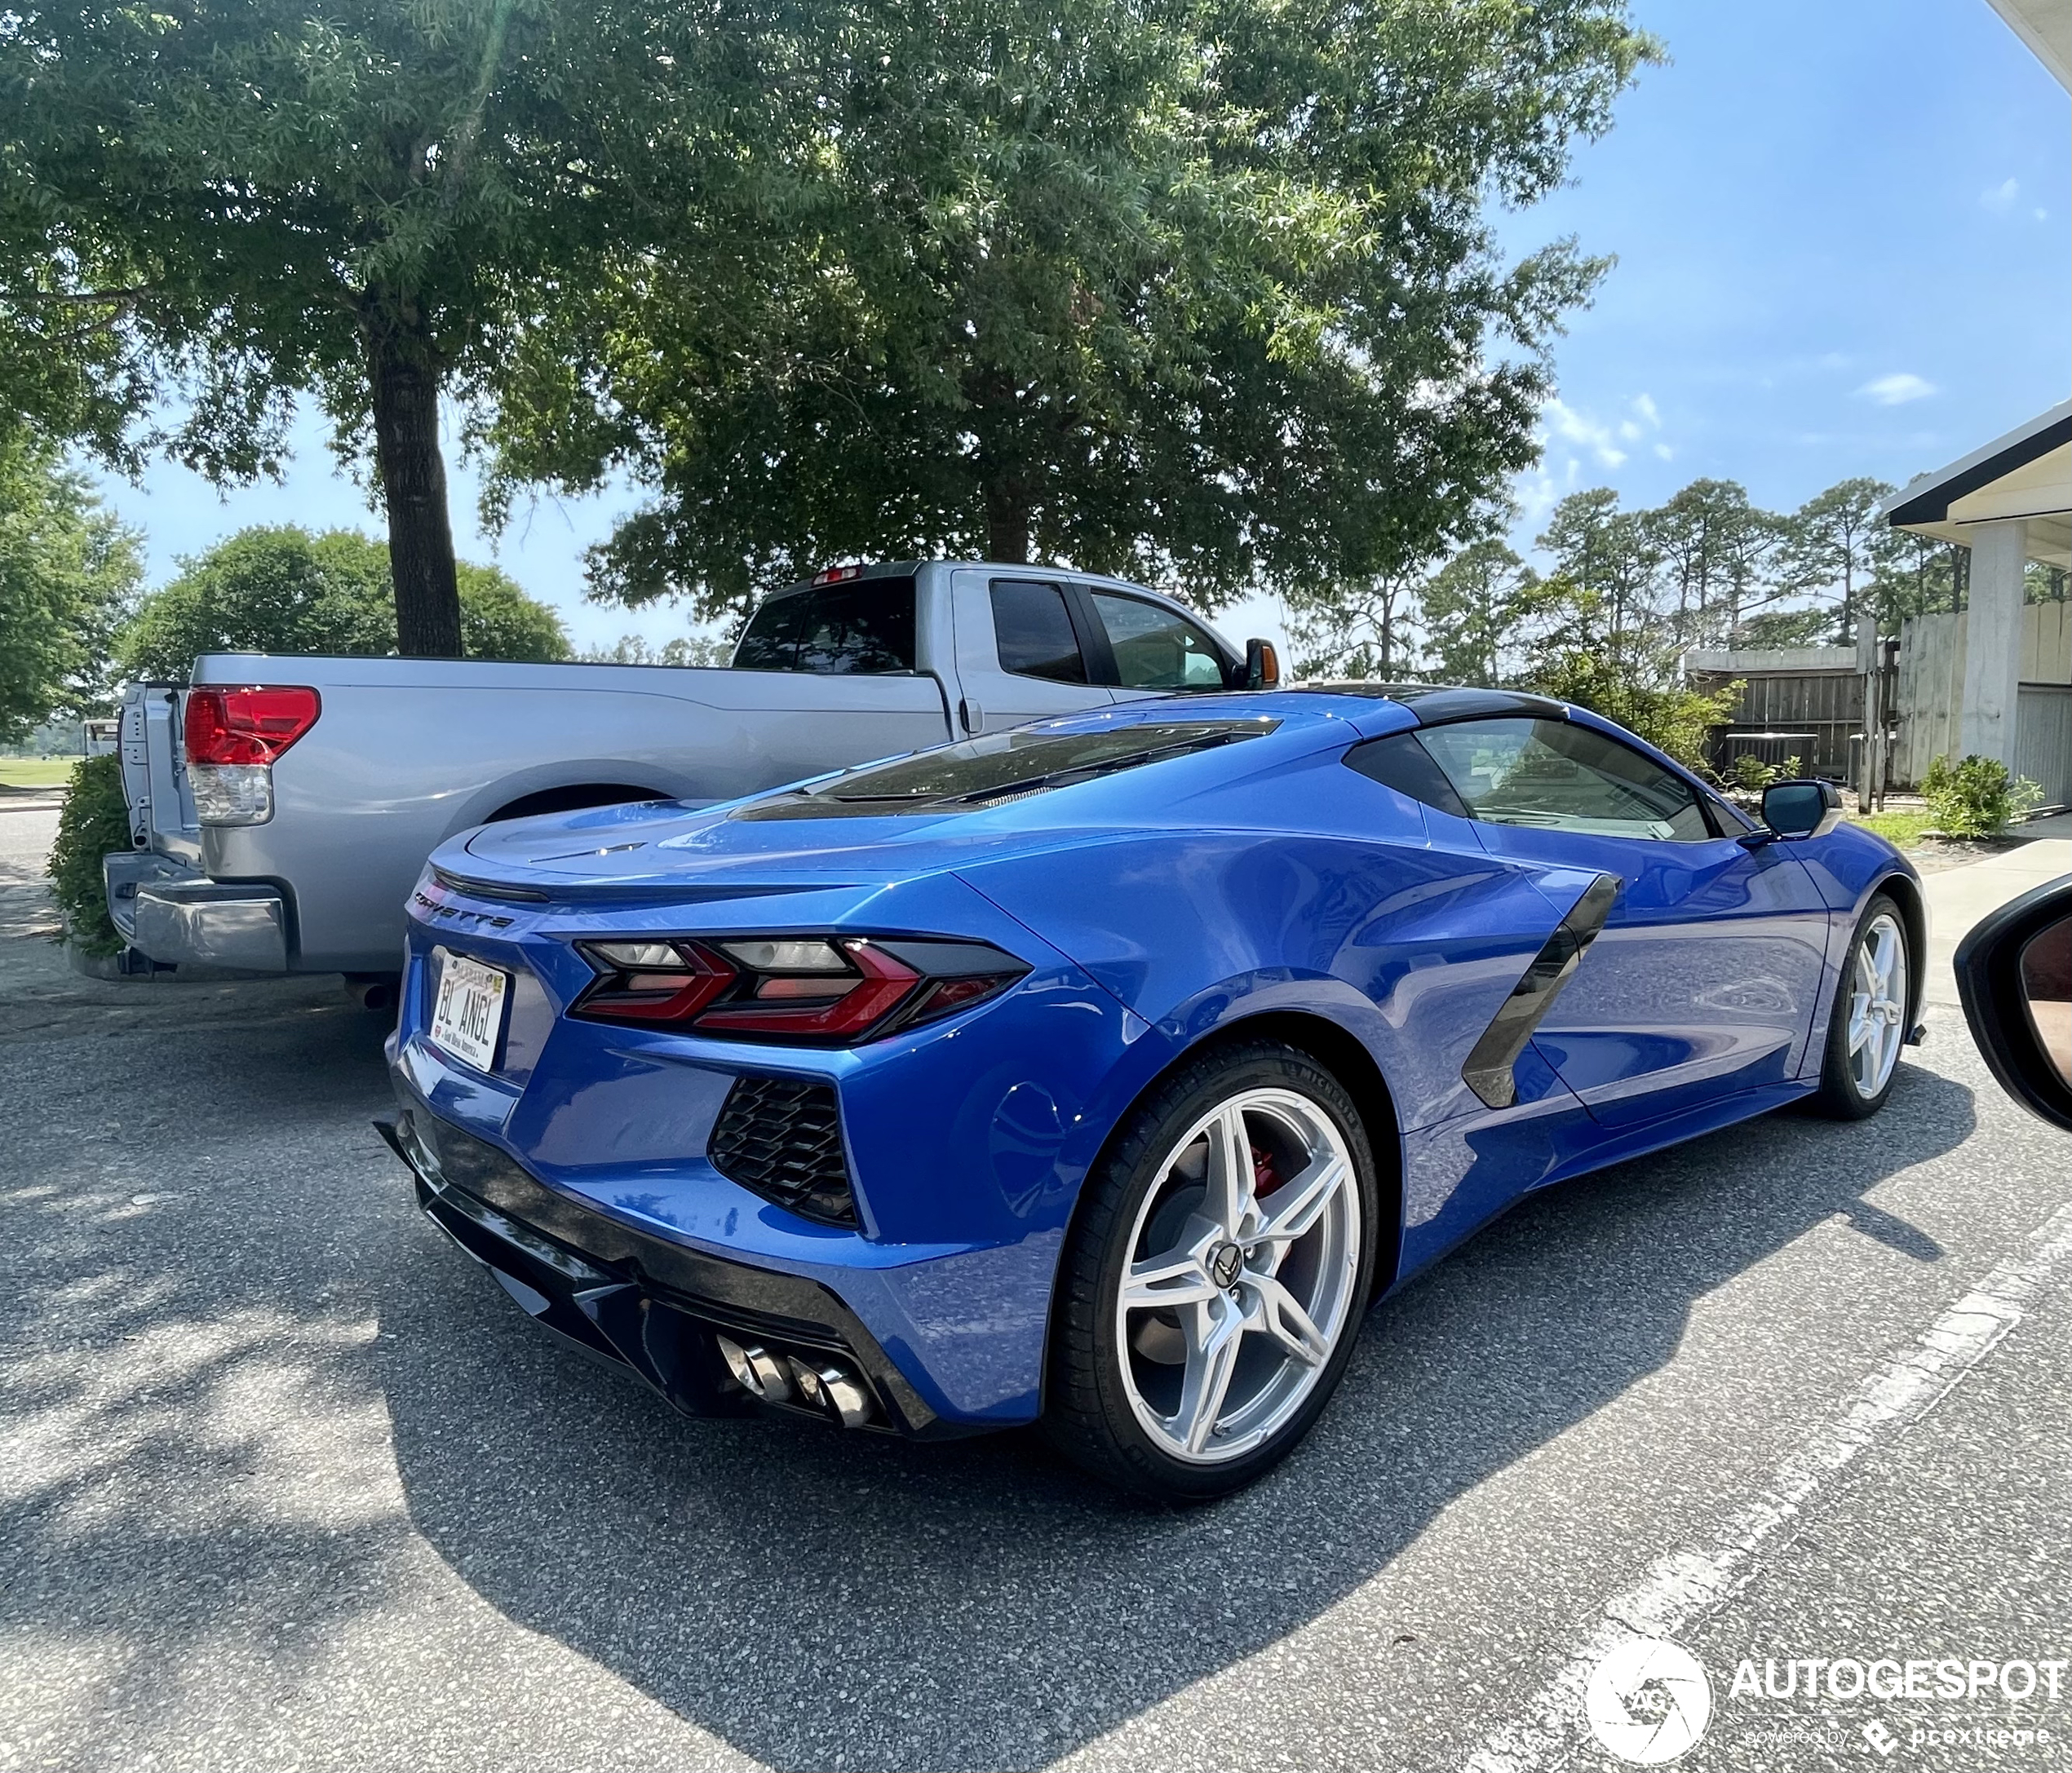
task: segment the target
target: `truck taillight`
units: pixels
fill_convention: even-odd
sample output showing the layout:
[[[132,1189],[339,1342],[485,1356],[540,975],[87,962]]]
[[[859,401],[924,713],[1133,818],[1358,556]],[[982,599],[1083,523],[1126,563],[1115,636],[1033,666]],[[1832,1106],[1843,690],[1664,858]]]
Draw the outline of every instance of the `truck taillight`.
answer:
[[[189,784],[199,821],[205,825],[250,825],[267,822],[273,810],[271,764],[315,723],[321,712],[321,700],[315,688],[297,686],[210,687],[190,690],[184,704],[183,724]]]
[[[205,687],[190,690],[183,710],[185,750],[189,765],[250,765],[270,763],[315,724],[321,709],[317,690],[308,687],[246,686],[226,688]]]

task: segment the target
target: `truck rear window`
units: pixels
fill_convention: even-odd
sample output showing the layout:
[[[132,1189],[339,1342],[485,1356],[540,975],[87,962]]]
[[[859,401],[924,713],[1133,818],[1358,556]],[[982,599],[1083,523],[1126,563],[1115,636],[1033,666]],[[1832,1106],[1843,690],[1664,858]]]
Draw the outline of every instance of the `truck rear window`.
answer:
[[[737,647],[732,665],[737,669],[835,674],[907,673],[916,669],[915,580],[911,577],[888,577],[859,580],[780,595],[765,602],[750,619]]]
[[[974,811],[1269,733],[1278,722],[1264,718],[1249,720],[1144,723],[1063,735],[1015,728],[852,771],[817,786],[750,804],[732,815],[737,819],[768,820]]]

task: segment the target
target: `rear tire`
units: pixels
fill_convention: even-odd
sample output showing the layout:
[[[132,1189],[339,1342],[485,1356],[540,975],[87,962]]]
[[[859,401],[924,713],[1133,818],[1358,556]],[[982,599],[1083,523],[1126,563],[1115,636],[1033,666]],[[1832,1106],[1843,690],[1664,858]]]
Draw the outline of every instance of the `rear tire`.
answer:
[[[1888,1098],[1897,1075],[1900,1051],[1910,1026],[1915,959],[1905,918],[1895,900],[1880,892],[1870,900],[1853,935],[1831,1011],[1821,1085],[1807,1105],[1814,1113],[1837,1120],[1862,1120],[1876,1113]]]
[[[1060,1268],[1044,1429],[1051,1443],[1080,1466],[1127,1490],[1162,1501],[1190,1502],[1220,1497],[1256,1480],[1300,1443],[1341,1380],[1370,1297],[1379,1232],[1375,1165],[1357,1110],[1339,1080],[1309,1054],[1277,1042],[1259,1041],[1218,1048],[1181,1067],[1131,1112],[1092,1175]]]

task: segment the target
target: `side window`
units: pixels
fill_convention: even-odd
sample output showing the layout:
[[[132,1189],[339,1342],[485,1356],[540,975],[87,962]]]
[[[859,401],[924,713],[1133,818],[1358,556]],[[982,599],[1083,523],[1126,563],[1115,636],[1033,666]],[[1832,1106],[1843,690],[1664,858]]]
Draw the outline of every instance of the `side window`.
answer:
[[[1157,605],[1122,595],[1095,590],[1090,599],[1113,652],[1119,687],[1143,689],[1221,689],[1226,687],[1224,661],[1213,640],[1198,626]]]
[[[915,581],[910,577],[862,580],[787,595],[771,600],[757,611],[742,634],[732,662],[736,669],[799,671],[819,674],[878,674],[911,672],[915,664]]]
[[[1457,723],[1422,732],[1418,738],[1472,816],[1478,820],[1629,838],[1690,842],[1708,840],[1714,833],[1692,786],[1615,740],[1566,722],[1516,718]]]
[[[1405,732],[1354,745],[1343,760],[1349,767],[1409,798],[1461,817],[1469,816],[1468,810],[1450,781],[1414,733]]]
[[[1087,670],[1062,592],[1054,585],[1033,581],[995,580],[990,587],[998,661],[1003,671],[1070,683],[1088,683]]]

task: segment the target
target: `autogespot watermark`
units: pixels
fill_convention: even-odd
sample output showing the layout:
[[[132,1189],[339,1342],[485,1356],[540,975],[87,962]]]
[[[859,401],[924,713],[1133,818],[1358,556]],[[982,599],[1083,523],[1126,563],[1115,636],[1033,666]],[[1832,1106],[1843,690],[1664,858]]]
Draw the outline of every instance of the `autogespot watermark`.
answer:
[[[1640,1638],[1622,1645],[1601,1659],[1589,1678],[1585,1694],[1586,1714],[1596,1738],[1622,1759],[1640,1765],[1664,1764],[1680,1757],[1703,1735],[1713,1710],[1711,1682],[1698,1659],[1681,1647],[1662,1640]]]
[[[1736,1738],[1780,1749],[1793,1745],[1855,1750],[1877,1761],[1922,1749],[1966,1749],[2062,1758],[2072,1746],[2072,1727],[2030,1715],[2072,1697],[2072,1658],[1796,1656],[1738,1660],[1720,1695],[1700,1660],[1680,1645],[1653,1638],[1636,1638],[1609,1651],[1592,1670],[1584,1692],[1584,1713],[1595,1740],[1619,1759],[1640,1766],[1664,1765],[1681,1758],[1703,1737],[1717,1717],[1733,1717]],[[1794,1703],[1820,1706],[1822,1718],[1791,1719],[1781,1708]],[[1833,1717],[1833,1708],[1892,1707],[1866,1718]],[[1990,1715],[1959,1715],[1950,1709],[1957,1704],[1990,1709]]]

